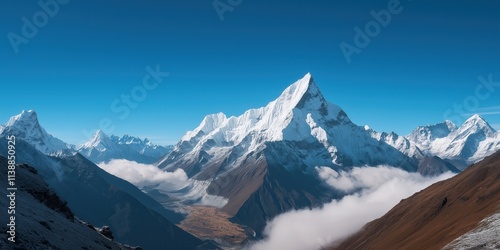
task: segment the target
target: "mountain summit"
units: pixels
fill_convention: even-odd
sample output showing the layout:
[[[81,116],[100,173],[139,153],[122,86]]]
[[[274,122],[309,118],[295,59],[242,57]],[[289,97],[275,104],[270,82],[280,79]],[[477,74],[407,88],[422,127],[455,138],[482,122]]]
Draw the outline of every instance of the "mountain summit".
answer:
[[[469,165],[478,161],[495,152],[500,149],[500,133],[490,126],[487,121],[478,114],[472,116],[468,119],[459,127],[449,121],[440,124],[418,127],[406,137],[415,144],[428,156],[437,156],[450,162],[462,170]]]
[[[58,139],[54,137],[48,133],[40,126],[36,112],[32,110],[27,111],[23,110],[20,114],[15,116],[11,117],[4,128],[0,132],[0,136],[14,135],[17,139],[21,139],[27,142],[38,150],[46,154],[54,153],[60,150],[64,150],[71,149],[71,146]]]
[[[286,128],[296,120],[297,112],[316,114],[316,113],[329,119],[337,119],[341,109],[337,106],[330,104],[326,101],[316,85],[311,75],[307,74],[301,79],[284,90],[282,94],[274,101],[262,108],[249,110],[239,117],[232,117],[228,118],[222,113],[209,115],[204,118],[199,127],[192,131],[187,133],[182,139],[182,141],[188,141],[202,135],[209,136],[217,142],[225,142],[233,145],[241,143],[244,139],[253,135],[258,136],[260,141],[277,141],[287,139],[301,139],[303,135],[294,133],[295,132],[301,133],[305,131],[287,131]]]

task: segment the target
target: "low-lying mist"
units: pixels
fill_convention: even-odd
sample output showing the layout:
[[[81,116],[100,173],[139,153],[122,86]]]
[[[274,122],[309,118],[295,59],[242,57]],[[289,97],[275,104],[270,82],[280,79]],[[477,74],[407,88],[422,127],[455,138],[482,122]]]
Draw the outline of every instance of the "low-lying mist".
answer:
[[[434,177],[425,177],[417,173],[411,173],[388,166],[380,166],[376,167],[361,167],[355,168],[348,172],[338,172],[326,167],[320,167],[316,168],[319,175],[332,188],[346,192],[348,195],[340,200],[326,204],[321,208],[292,211],[278,216],[268,223],[265,229],[264,239],[247,247],[250,250],[280,249],[295,250],[306,250],[319,249],[342,240],[361,229],[365,224],[383,215],[402,200],[438,181],[450,178],[455,174],[447,173]]]

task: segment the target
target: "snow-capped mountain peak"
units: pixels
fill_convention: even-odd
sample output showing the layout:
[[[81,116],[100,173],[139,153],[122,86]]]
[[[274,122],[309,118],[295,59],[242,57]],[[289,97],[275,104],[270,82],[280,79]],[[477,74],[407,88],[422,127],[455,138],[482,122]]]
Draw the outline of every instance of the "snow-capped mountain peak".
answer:
[[[146,139],[143,140],[137,137],[131,136],[127,134],[121,137],[113,135],[109,136],[99,129],[88,142],[77,147],[77,151],[95,163],[107,162],[113,159],[125,159],[138,162],[139,163],[145,163],[149,164],[155,162],[166,155],[171,149],[171,147],[164,147],[155,144]]]
[[[475,114],[465,121],[457,130],[457,134],[474,132],[478,132],[480,130],[484,132],[486,136],[492,136],[496,132],[495,130],[484,118],[477,114]]]
[[[311,92],[310,94],[318,97],[324,100],[324,99],[316,85],[312,76],[309,72],[304,77],[288,87],[284,90],[280,96],[276,101],[278,103],[283,104],[283,108],[293,109],[306,95],[307,92]]]
[[[11,117],[4,128],[0,132],[3,135],[9,135],[11,134],[16,136],[16,139],[20,139],[26,141],[40,151],[46,154],[50,154],[56,152],[60,150],[66,150],[71,149],[71,145],[65,143],[49,134],[40,126],[38,118],[36,112],[32,110],[27,111],[23,110],[21,113],[15,116]]]
[[[38,122],[38,120],[37,115],[35,111],[31,110],[25,111],[27,110],[21,110],[23,111],[19,114],[10,118],[6,126],[11,126],[15,123],[19,121]]]
[[[411,134],[407,136],[407,139],[416,143],[424,150],[435,140],[441,138],[447,137],[449,134],[458,129],[456,125],[452,121],[447,120],[443,122],[431,125],[417,127]]]
[[[32,133],[41,133],[42,128],[41,130],[36,112],[32,110],[26,111],[24,110],[19,114],[10,118],[6,125],[6,127],[14,128],[19,129],[28,129],[32,131],[34,132]]]
[[[303,159],[309,166],[347,166],[369,164],[373,162],[383,162],[388,158],[392,158],[393,164],[400,164],[405,168],[412,169],[416,166],[414,157],[422,157],[421,152],[405,138],[394,134],[381,134],[369,129],[357,126],[351,122],[347,115],[340,107],[328,102],[319,89],[310,73],[309,73],[285,89],[278,98],[261,108],[248,110],[238,117],[227,117],[221,113],[206,116],[197,128],[187,133],[181,140],[171,154],[165,158],[159,167],[174,168],[179,165],[176,161],[189,162],[194,166],[201,162],[209,161],[208,165],[212,162],[221,162],[225,156],[231,154],[231,159],[239,157],[243,161],[246,156],[266,149],[270,144],[277,145],[281,143],[297,150],[296,146],[290,145],[301,145],[304,154],[317,156],[309,159]],[[379,152],[387,151],[386,155],[381,154],[370,158],[373,149]],[[312,153],[314,147],[317,152]],[[391,157],[386,156],[391,153]]]
[[[421,127],[417,127],[407,138],[411,141],[418,145],[419,148],[428,155],[433,155],[438,156],[444,159],[452,160],[459,168],[463,168],[470,164],[482,159],[500,148],[500,142],[498,134],[495,129],[490,126],[486,120],[479,115],[475,114],[468,119],[459,127],[449,121],[434,125]]]
[[[138,137],[135,137],[128,134],[125,134],[125,135],[121,137],[113,136],[111,137],[116,141],[117,141],[122,144],[135,145],[146,145],[150,144],[150,141],[146,138],[143,140]]]
[[[77,150],[79,150],[87,148],[93,148],[101,152],[107,150],[108,147],[113,144],[110,137],[107,135],[101,130],[97,130],[89,141],[84,144],[77,147]]]
[[[283,92],[275,101],[270,103],[267,107],[274,106],[273,114],[276,118],[282,114],[286,114],[294,109],[303,109],[307,111],[320,111],[322,115],[328,115],[332,118],[335,119],[342,110],[338,106],[328,103],[319,89],[310,73],[307,73],[304,77],[288,87]],[[328,113],[330,110],[331,114]]]
[[[187,142],[199,137],[209,138],[220,143],[228,143],[232,145],[239,144],[250,135],[254,135],[259,137],[258,141],[269,141],[292,140],[299,137],[296,132],[302,133],[310,130],[310,125],[304,122],[299,124],[289,125],[293,122],[317,119],[316,114],[326,120],[341,120],[345,122],[350,122],[341,108],[326,101],[309,72],[304,77],[288,87],[282,93],[277,99],[269,103],[267,106],[256,109],[250,109],[240,116],[227,118],[223,113],[214,114],[206,116],[198,127],[194,130],[186,133],[182,140]],[[290,131],[289,127],[295,127],[296,131]],[[307,114],[311,114],[311,118],[307,118]],[[199,140],[203,143],[207,140]]]
[[[97,130],[92,139],[92,140],[97,141],[104,140],[102,139],[107,139],[110,137],[101,130]]]

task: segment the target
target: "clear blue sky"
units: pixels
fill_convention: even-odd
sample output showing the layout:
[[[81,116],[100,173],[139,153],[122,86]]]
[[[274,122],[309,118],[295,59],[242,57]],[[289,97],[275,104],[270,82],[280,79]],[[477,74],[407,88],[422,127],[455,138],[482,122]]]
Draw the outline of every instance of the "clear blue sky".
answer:
[[[463,112],[480,113],[496,128],[500,128],[500,87],[482,88],[478,99],[475,89],[481,84],[477,77],[492,74],[493,80],[500,83],[500,1],[490,0],[477,2],[461,0],[455,1],[401,0],[402,12],[391,15],[391,20],[359,54],[353,54],[351,64],[347,62],[339,46],[342,41],[353,45],[356,25],[361,28],[374,19],[369,12],[386,10],[389,1],[356,0],[304,0],[288,1],[244,0],[231,11],[224,12],[222,22],[211,0],[201,1],[95,1],[72,1],[59,7],[59,11],[25,44],[19,44],[16,54],[9,40],[9,32],[22,36],[23,16],[43,24],[42,8],[34,0],[3,1],[0,11],[0,57],[0,81],[2,85],[2,97],[0,101],[0,124],[24,109],[35,109],[43,126],[52,134],[71,143],[78,143],[86,139],[82,132],[97,129],[102,118],[109,118],[115,128],[113,133],[120,135],[125,133],[150,138],[156,142],[173,144],[188,130],[194,129],[206,114],[220,112],[236,116],[248,109],[264,106],[278,96],[282,90],[310,71],[327,99],[343,108],[356,124],[367,124],[379,131],[394,131],[405,136],[416,126],[440,122],[452,105],[468,102],[468,106],[481,108]],[[147,97],[124,119],[110,108],[112,102],[142,83],[148,65],[157,66],[171,74],[155,89],[147,92]],[[448,116],[455,116],[458,112],[452,111]]]

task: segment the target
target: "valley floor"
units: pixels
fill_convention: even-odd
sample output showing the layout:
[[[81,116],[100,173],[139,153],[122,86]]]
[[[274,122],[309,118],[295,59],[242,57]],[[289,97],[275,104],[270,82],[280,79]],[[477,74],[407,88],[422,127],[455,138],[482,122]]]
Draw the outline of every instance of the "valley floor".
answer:
[[[206,239],[215,240],[222,245],[226,245],[230,246],[241,245],[248,238],[243,227],[229,220],[230,215],[221,211],[216,207],[204,206],[192,206],[188,208],[190,212],[187,218],[181,222],[178,226],[184,230],[196,236],[201,239]]]

